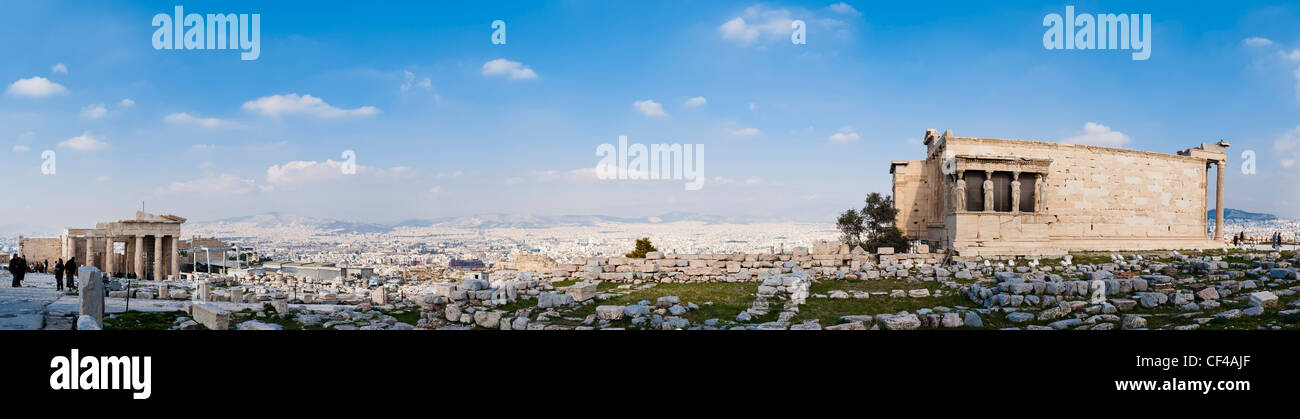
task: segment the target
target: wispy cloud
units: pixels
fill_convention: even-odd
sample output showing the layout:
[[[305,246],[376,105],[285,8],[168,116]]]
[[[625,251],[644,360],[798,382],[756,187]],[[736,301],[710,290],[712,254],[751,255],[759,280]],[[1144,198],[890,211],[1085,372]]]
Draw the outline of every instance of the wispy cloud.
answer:
[[[1114,131],[1104,125],[1093,122],[1087,122],[1084,127],[1083,131],[1073,136],[1066,138],[1062,142],[1070,144],[1089,145],[1115,147],[1127,144],[1132,141],[1128,136],[1118,131]]]
[[[91,104],[81,110],[81,118],[92,120],[100,119],[106,116],[108,112],[104,104]]]
[[[240,126],[230,121],[209,117],[200,117],[184,112],[168,114],[164,119],[165,123],[191,125],[200,127],[213,129],[218,128],[235,128]]]
[[[756,136],[762,133],[759,129],[751,127],[746,127],[748,128],[743,128],[732,132],[732,136]]]
[[[648,117],[667,117],[668,115],[663,109],[662,104],[648,99],[646,100],[638,100],[633,103],[633,108],[642,114]]]
[[[68,68],[64,63],[60,62],[55,64],[51,69],[51,74],[56,74],[60,73],[64,74],[68,74]]]
[[[846,127],[828,137],[830,142],[844,144],[859,140],[860,135],[848,127]]]
[[[695,108],[703,106],[707,104],[707,99],[702,96],[692,98],[688,99],[684,102],[684,106],[691,108]]]
[[[353,176],[371,180],[405,180],[414,178],[419,173],[414,169],[409,167],[401,166],[386,168],[379,168],[357,165],[355,175],[344,174],[342,168],[344,163],[330,160],[324,162],[308,161],[291,161],[281,165],[273,165],[267,168],[267,182],[271,184],[291,184],[343,180]]]
[[[108,144],[100,140],[93,137],[90,132],[85,132],[83,135],[67,139],[58,143],[59,147],[76,151],[92,151],[107,148]]]
[[[482,67],[482,74],[485,76],[492,76],[503,75],[514,80],[525,80],[538,78],[538,76],[531,68],[519,62],[507,60],[503,58],[499,58],[484,63]]]
[[[407,92],[417,88],[424,89],[431,89],[431,79],[427,77],[418,80],[417,77],[412,71],[404,71],[404,81],[400,88],[400,92]]]
[[[226,173],[185,181],[175,181],[163,187],[158,188],[156,192],[160,194],[212,194],[241,195],[250,193],[258,189],[256,180],[243,178]]]
[[[352,109],[345,109],[331,106],[320,98],[307,94],[301,96],[295,93],[284,95],[275,95],[263,97],[243,103],[243,109],[255,112],[264,116],[277,118],[283,115],[300,115],[328,119],[374,115],[380,113],[380,110],[372,106],[364,106]]]
[[[830,5],[829,8],[836,13],[842,14],[850,16],[858,17],[863,14],[850,5],[844,2],[840,2],[835,4]]]

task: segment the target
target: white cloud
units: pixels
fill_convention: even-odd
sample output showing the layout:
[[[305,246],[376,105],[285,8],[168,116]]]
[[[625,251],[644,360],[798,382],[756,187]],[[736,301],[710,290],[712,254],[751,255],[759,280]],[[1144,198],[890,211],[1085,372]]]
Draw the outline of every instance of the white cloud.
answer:
[[[434,186],[428,191],[434,194],[437,194],[441,192],[441,187],[439,186]]]
[[[21,79],[11,84],[6,91],[6,95],[30,97],[44,97],[54,95],[67,93],[67,89],[58,83],[54,83],[43,77],[36,76],[31,78]]]
[[[57,144],[59,147],[69,149],[76,151],[91,151],[106,148],[108,144],[91,136],[91,132],[85,132],[83,135],[67,139]]]
[[[51,74],[55,74],[60,73],[67,74],[68,72],[67,66],[61,62],[54,65],[51,69]]]
[[[732,136],[753,136],[758,135],[762,132],[759,129],[750,127],[737,130],[732,132]]]
[[[187,181],[175,181],[164,187],[158,188],[157,192],[161,194],[220,194],[239,195],[246,194],[258,189],[256,181],[225,173]]]
[[[684,106],[693,108],[702,106],[707,104],[707,99],[702,96],[691,98],[684,102]]]
[[[136,104],[135,103],[132,99],[128,98],[124,98],[119,102],[119,106],[124,107],[132,107]]]
[[[641,100],[633,102],[633,107],[639,112],[648,117],[665,117],[669,116],[664,111],[661,104],[652,100],[646,99],[648,100]]]
[[[860,139],[859,134],[849,128],[844,128],[828,137],[831,142],[845,144]]]
[[[1093,122],[1086,122],[1083,132],[1065,139],[1062,142],[1070,144],[1091,145],[1114,147],[1125,145],[1131,141],[1128,136],[1118,131],[1112,131],[1109,127]]]
[[[844,2],[840,2],[829,6],[831,10],[837,13],[853,16],[861,16],[860,12],[850,5]]]
[[[355,174],[351,175],[343,173],[342,169],[343,163],[330,160],[324,162],[308,161],[291,161],[282,165],[273,165],[267,168],[267,182],[271,184],[292,184],[331,181],[338,181],[348,178],[359,177],[371,180],[404,180],[413,178],[417,174],[416,170],[409,167],[399,166],[388,168],[379,168],[357,165]]]
[[[102,104],[91,104],[81,110],[81,118],[94,120],[102,118],[107,115],[107,108]]]
[[[404,71],[404,76],[405,80],[400,87],[400,92],[407,92],[415,88],[427,89],[431,89],[431,79],[427,77],[418,80],[415,74],[409,71]]]
[[[739,16],[725,22],[718,29],[724,39],[730,40],[742,45],[751,45],[761,38],[778,39],[789,39],[792,29],[793,18],[788,10],[770,10],[760,6],[753,6],[748,8]]]
[[[525,179],[521,177],[512,177],[505,179],[505,183],[509,185],[514,185],[524,183]]]
[[[364,106],[352,109],[343,109],[329,105],[320,98],[307,94],[301,96],[295,93],[284,95],[275,95],[263,97],[243,103],[243,109],[256,112],[264,116],[273,117],[279,117],[283,115],[304,115],[327,119],[360,116],[370,116],[380,113],[380,110],[372,106]]]
[[[28,146],[19,144],[21,145],[14,145],[12,149],[13,152],[23,152],[31,150]]]
[[[1250,37],[1243,40],[1243,44],[1247,46],[1254,47],[1261,47],[1273,45],[1272,41],[1266,38],[1258,37]]]
[[[180,112],[167,115],[164,119],[165,122],[173,124],[184,124],[193,125],[205,128],[215,128],[238,127],[233,122],[216,118],[206,117],[198,117],[185,112]]]
[[[751,112],[756,111],[757,107],[757,106],[755,103],[751,102],[748,105],[748,107]]]
[[[482,70],[483,76],[505,75],[514,80],[524,80],[537,78],[537,74],[529,67],[519,62],[511,61],[503,58],[499,58],[484,63]]]

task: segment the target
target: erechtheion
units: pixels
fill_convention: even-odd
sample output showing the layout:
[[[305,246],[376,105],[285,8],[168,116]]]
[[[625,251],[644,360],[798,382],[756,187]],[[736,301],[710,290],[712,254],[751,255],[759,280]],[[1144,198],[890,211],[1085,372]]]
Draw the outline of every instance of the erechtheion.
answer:
[[[924,142],[927,152],[925,160],[891,162],[894,204],[899,210],[896,225],[909,237],[954,251],[961,256],[1060,255],[1072,250],[1199,249],[1223,247],[1223,189],[1227,142],[1208,143],[1172,154],[1051,142],[962,137],[927,129]],[[1209,166],[1216,166],[1216,220],[1211,239],[1207,219]]]

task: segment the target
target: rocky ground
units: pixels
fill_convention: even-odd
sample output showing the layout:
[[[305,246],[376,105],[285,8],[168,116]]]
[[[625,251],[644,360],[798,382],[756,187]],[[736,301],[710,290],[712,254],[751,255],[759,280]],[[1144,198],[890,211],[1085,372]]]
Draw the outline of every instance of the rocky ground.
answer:
[[[1078,253],[1066,259],[958,262],[940,265],[864,263],[852,269],[808,270],[790,262],[758,271],[754,281],[654,282],[577,281],[518,271],[494,271],[487,280],[393,282],[385,284],[356,281],[315,282],[280,275],[249,278],[196,278],[190,281],[113,283],[109,288],[104,329],[376,330],[441,329],[552,330],[615,329],[791,330],[946,329],[1295,329],[1300,311],[1295,252],[1182,252],[1166,251],[1118,254]],[[78,296],[55,292],[50,275],[29,274],[24,288],[8,288],[9,278],[0,278],[0,329],[74,329]],[[124,312],[127,292],[131,294],[131,312]]]

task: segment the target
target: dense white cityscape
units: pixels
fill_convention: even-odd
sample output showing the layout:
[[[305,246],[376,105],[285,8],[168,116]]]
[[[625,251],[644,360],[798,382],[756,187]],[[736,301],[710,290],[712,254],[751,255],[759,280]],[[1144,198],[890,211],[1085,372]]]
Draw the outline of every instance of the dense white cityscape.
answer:
[[[261,259],[294,262],[320,262],[346,266],[381,268],[412,266],[447,267],[456,261],[492,266],[516,254],[540,254],[562,263],[578,258],[621,255],[631,250],[636,239],[647,236],[663,252],[672,254],[717,253],[777,253],[797,247],[805,247],[822,240],[835,240],[839,234],[834,224],[789,221],[727,222],[684,220],[658,222],[654,217],[639,220],[588,218],[568,222],[527,218],[531,222],[502,221],[498,218],[464,217],[443,221],[410,222],[393,225],[364,224],[269,214],[187,224],[183,227],[185,236],[216,238],[232,244],[254,249]],[[1249,240],[1264,242],[1275,233],[1281,233],[1285,241],[1294,242],[1300,235],[1300,221],[1265,217],[1258,219],[1228,218],[1225,230],[1229,236],[1244,233]],[[0,237],[0,252],[10,254],[18,252],[18,235]]]

